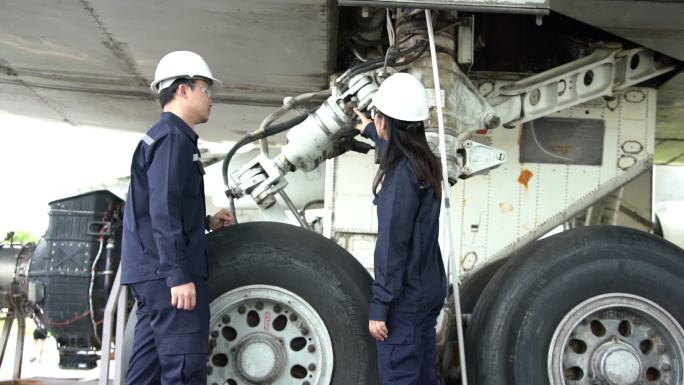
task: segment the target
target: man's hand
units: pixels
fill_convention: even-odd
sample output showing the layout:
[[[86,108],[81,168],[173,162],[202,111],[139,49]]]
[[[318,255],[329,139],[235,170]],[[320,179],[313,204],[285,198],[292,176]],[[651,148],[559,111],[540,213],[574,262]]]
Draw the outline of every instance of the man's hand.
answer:
[[[196,302],[196,292],[194,282],[190,282],[185,284],[177,286],[171,288],[171,305],[181,310],[191,310],[195,308]]]
[[[361,112],[358,109],[354,108],[354,111],[358,117],[360,121],[355,127],[361,134],[363,134],[367,125],[373,122],[372,120],[368,118]]]
[[[384,321],[369,320],[369,330],[371,334],[376,340],[380,341],[384,341],[388,336],[388,331],[386,325]]]
[[[232,213],[229,209],[222,209],[211,217],[210,222],[210,230],[214,230],[218,229],[222,227],[228,226],[234,223],[234,219]]]

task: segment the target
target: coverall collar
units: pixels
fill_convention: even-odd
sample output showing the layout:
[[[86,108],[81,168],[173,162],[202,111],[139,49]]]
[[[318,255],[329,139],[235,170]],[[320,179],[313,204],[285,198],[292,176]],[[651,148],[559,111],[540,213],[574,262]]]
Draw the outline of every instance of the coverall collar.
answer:
[[[177,127],[196,144],[198,140],[198,134],[182,119],[176,115],[171,112],[162,112],[160,120],[170,121]]]

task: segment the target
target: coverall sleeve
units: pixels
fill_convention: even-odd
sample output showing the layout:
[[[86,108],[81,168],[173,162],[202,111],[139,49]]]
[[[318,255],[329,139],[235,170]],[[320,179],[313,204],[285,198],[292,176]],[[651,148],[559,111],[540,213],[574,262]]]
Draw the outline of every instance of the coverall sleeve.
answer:
[[[362,136],[370,139],[377,143],[378,140],[381,140],[377,134],[377,130],[374,123],[372,122],[371,122],[366,125],[362,134]]]
[[[384,139],[380,138],[377,132],[377,128],[373,122],[370,122],[364,129],[362,136],[372,140],[376,146],[376,153],[381,154],[385,147],[387,143]]]
[[[161,273],[165,276],[167,286],[172,287],[191,282],[191,279],[183,233],[182,212],[182,195],[185,184],[193,165],[193,152],[189,142],[180,134],[171,133],[155,141],[155,148],[147,172],[149,187],[149,204],[152,230],[159,257]]]
[[[386,321],[388,312],[392,302],[399,298],[402,292],[405,271],[410,249],[410,243],[418,211],[419,203],[417,186],[413,183],[408,164],[398,165],[392,178],[387,178],[382,188],[384,192],[378,205],[378,237],[375,252],[375,278],[372,288],[372,295],[369,313],[369,320]]]

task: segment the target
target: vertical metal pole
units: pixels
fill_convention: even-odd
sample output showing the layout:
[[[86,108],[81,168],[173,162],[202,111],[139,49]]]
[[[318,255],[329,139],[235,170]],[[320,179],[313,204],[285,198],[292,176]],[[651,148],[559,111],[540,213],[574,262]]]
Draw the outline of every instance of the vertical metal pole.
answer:
[[[115,279],[105,307],[102,334],[102,338],[100,360],[100,376],[98,385],[108,385],[110,359],[111,349],[114,312],[118,303],[119,296],[121,288],[120,282],[121,278],[121,266],[119,265]],[[119,359],[118,355],[115,359]]]
[[[4,356],[9,338],[12,323],[14,322],[14,314],[8,313],[7,317],[5,318],[3,326],[2,333],[0,337],[0,366],[4,360]]]
[[[586,210],[585,217],[584,226],[588,226],[591,225],[592,221],[591,222],[593,211],[593,206],[591,206]]]
[[[429,38],[429,42],[435,89],[435,98],[439,131],[439,149],[441,157],[443,184],[443,189],[442,196],[444,201],[445,215],[443,216],[446,236],[447,248],[452,268],[452,281],[459,348],[462,385],[467,385],[467,377],[465,355],[463,330],[459,286],[459,274],[460,264],[456,256],[452,243],[453,239],[449,212],[450,208],[447,161],[446,160],[445,130],[444,128],[443,109],[441,97],[441,91],[436,52],[434,34],[430,9],[425,11],[426,22]]]
[[[122,376],[123,370],[123,347],[124,333],[126,324],[127,316],[126,306],[128,294],[128,287],[123,286],[119,297],[117,309],[116,334],[115,353],[115,363],[114,380],[113,385],[119,385],[123,384],[123,380]]]
[[[21,378],[21,370],[23,357],[23,353],[26,325],[24,316],[20,316],[16,318],[18,323],[17,342],[15,352],[14,364],[13,379],[17,380]]]

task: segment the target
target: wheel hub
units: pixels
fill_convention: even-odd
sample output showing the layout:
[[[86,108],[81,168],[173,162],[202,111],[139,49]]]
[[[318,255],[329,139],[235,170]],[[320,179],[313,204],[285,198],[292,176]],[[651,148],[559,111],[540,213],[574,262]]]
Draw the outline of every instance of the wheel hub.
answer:
[[[254,384],[287,385],[292,384],[327,385],[331,382],[333,365],[332,343],[327,328],[318,314],[305,300],[293,293],[275,286],[255,285],[238,288],[222,295],[210,303],[210,357],[207,369],[207,383],[211,385],[233,385]]]
[[[282,372],[285,360],[285,354],[283,344],[275,338],[265,333],[261,333],[251,335],[241,342],[237,349],[237,371],[243,378],[251,382],[258,383],[270,382]]]
[[[590,298],[569,310],[567,314],[559,323],[550,342],[547,365],[549,381],[553,385],[635,385],[639,384],[676,385],[684,383],[684,331],[671,314],[657,304],[643,297],[625,293],[609,293]]]
[[[638,353],[632,346],[624,343],[617,339],[613,339],[599,347],[593,355],[591,360],[594,371],[600,379],[609,385],[635,385],[639,379],[643,366]]]

